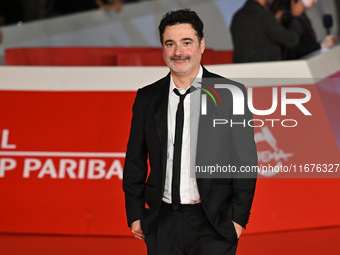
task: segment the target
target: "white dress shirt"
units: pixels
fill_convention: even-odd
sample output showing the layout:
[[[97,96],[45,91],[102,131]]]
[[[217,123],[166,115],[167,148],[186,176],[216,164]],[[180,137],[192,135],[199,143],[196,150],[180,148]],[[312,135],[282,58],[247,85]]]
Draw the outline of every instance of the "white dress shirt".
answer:
[[[195,175],[191,174],[191,170],[194,169],[195,161],[197,133],[199,114],[199,107],[190,107],[190,100],[192,96],[199,96],[200,92],[199,90],[195,90],[187,95],[184,100],[184,118],[183,133],[181,159],[180,180],[180,196],[181,204],[195,204],[201,202],[196,180]],[[177,88],[181,94],[184,94],[187,90],[176,87],[171,76],[170,81],[170,86],[168,106],[168,135],[167,158],[166,172],[165,185],[163,197],[164,202],[171,204],[172,200],[171,191],[172,187],[173,157],[174,149],[175,132],[176,118],[176,114],[179,101],[179,96],[173,92],[174,88]],[[200,69],[193,84],[195,87],[202,86],[196,82],[202,80],[203,69],[200,65]],[[190,134],[194,136],[192,142],[190,139]],[[191,145],[192,150],[189,149]],[[191,121],[195,123],[190,123]]]

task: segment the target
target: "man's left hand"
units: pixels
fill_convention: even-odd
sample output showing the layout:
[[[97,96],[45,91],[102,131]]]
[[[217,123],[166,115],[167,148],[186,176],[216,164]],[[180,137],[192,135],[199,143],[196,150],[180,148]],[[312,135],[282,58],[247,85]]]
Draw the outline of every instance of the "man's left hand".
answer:
[[[237,238],[239,239],[243,230],[243,227],[237,223],[233,221],[232,221],[234,225],[236,233],[237,233]]]

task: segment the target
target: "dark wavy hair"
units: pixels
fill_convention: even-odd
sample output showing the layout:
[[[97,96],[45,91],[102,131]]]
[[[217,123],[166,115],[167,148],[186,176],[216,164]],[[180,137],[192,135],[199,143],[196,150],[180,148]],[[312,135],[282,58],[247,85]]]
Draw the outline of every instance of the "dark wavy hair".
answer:
[[[177,24],[191,24],[194,29],[199,40],[200,43],[204,35],[203,34],[203,24],[202,20],[198,17],[197,13],[188,9],[179,9],[181,10],[171,11],[169,12],[164,15],[158,27],[160,39],[161,44],[163,44],[163,35],[165,30],[167,26],[171,26]]]

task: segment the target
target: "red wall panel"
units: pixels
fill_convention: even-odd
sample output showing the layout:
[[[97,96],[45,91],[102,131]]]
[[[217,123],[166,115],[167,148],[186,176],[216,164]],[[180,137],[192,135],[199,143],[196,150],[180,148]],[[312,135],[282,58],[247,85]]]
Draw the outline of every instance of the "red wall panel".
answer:
[[[132,105],[136,92],[43,92],[21,91],[0,91],[0,232],[96,235],[130,235],[125,216],[121,174],[130,125]],[[294,179],[279,174],[272,178],[260,178],[258,184],[249,226],[247,233],[336,225],[340,225],[340,219],[337,214],[340,203],[340,179],[335,175],[322,179],[307,175],[302,179]],[[272,127],[265,124],[275,141],[277,149],[290,155],[286,160],[282,157],[273,159],[268,163],[277,164],[280,160],[283,165],[314,163],[339,163],[339,151],[330,125],[315,85],[299,86],[306,88],[312,93],[312,100],[305,105],[313,116],[305,116],[294,106],[287,107],[287,116],[282,117],[279,109],[269,117],[279,119],[286,118],[298,120],[299,124],[296,128],[284,128],[279,125]],[[271,106],[271,87],[254,89],[254,106],[259,109],[265,109]],[[265,151],[274,155],[277,151],[270,146],[270,139],[265,139],[257,143],[259,153]],[[264,133],[263,127],[257,127],[255,133]],[[265,120],[266,116],[254,116],[254,118]]]

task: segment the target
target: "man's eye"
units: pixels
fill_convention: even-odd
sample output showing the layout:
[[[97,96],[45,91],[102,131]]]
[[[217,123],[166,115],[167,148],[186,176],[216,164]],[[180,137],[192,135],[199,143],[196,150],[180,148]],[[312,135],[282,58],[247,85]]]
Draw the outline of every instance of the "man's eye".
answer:
[[[167,47],[171,47],[175,44],[171,43],[167,43],[166,45]]]
[[[190,45],[192,43],[189,41],[185,42],[184,41],[184,45]]]

